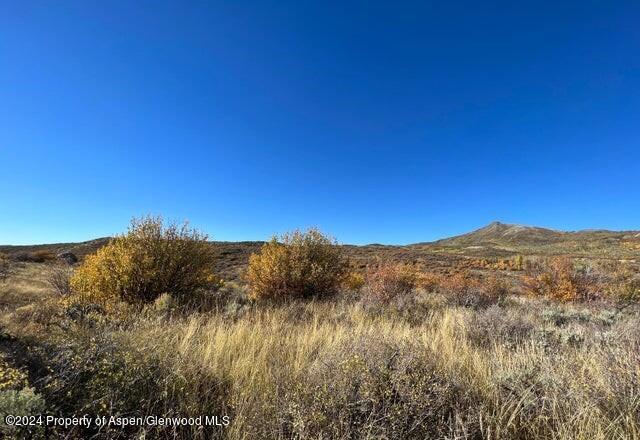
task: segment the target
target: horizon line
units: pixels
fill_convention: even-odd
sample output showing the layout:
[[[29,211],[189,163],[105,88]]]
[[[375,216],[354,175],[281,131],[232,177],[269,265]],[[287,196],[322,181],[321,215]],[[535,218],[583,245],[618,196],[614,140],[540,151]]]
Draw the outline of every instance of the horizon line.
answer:
[[[356,243],[338,242],[339,245],[352,246],[406,246],[428,244],[432,244],[444,240],[454,238],[473,233],[493,225],[502,225],[510,227],[514,226],[534,229],[542,229],[560,233],[606,232],[615,233],[629,233],[638,232],[638,229],[629,229],[621,230],[602,228],[591,228],[572,230],[567,230],[559,229],[543,226],[536,226],[529,224],[513,223],[509,223],[501,221],[492,221],[482,226],[468,231],[442,237],[432,240],[403,243],[388,243],[380,242]],[[82,244],[94,241],[112,238],[120,234],[114,234],[100,237],[90,238],[85,240],[75,241],[41,242],[35,243],[0,243],[0,246],[5,247],[46,246],[76,244]],[[276,233],[269,237],[264,239],[221,240],[206,240],[213,243],[235,243],[266,242]],[[304,230],[309,228],[300,228]]]

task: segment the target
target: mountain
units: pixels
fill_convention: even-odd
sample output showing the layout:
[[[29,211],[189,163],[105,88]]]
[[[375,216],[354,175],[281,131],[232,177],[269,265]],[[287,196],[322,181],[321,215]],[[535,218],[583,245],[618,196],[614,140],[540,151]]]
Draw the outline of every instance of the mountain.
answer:
[[[630,256],[636,257],[640,250],[640,232],[634,231],[587,230],[577,231],[560,231],[546,228],[503,223],[496,221],[474,231],[461,235],[443,239],[434,242],[415,245],[424,248],[430,248],[436,251],[454,252],[460,254],[496,256],[516,253],[531,254],[571,254],[577,256],[616,257]]]
[[[568,233],[545,228],[502,223],[497,221],[491,223],[486,226],[471,232],[465,234],[436,241],[435,243],[440,245],[455,246],[501,245],[510,244],[524,244],[539,245],[556,243],[566,238]]]

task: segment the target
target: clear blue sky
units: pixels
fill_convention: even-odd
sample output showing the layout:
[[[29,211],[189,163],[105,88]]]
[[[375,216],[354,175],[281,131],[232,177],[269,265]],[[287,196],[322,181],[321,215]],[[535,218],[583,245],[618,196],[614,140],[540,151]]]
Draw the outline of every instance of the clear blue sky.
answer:
[[[123,231],[132,216],[153,212],[174,219],[187,219],[219,240],[265,239],[275,232],[315,225],[348,243],[406,243],[430,240],[467,231],[494,220],[567,229],[591,228],[640,229],[640,1],[375,2],[280,1],[222,2],[103,1],[53,2],[20,0],[0,2],[0,243],[29,243],[84,240]]]

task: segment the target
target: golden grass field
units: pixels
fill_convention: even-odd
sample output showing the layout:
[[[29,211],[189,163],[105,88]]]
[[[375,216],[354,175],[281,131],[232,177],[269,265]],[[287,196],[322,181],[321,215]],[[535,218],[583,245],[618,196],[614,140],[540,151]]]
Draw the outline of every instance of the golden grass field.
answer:
[[[183,314],[174,310],[166,298],[136,311],[125,307],[108,316],[92,309],[66,306],[47,282],[52,266],[38,263],[16,263],[8,280],[0,282],[2,370],[0,374],[0,410],[30,413],[170,416],[227,415],[231,424],[210,428],[112,427],[101,429],[34,427],[27,429],[2,426],[6,438],[79,438],[374,439],[640,439],[640,319],[634,306],[622,308],[613,302],[565,303],[519,295],[515,291],[495,304],[468,308],[451,302],[444,293],[417,289],[409,299],[385,305],[368,304],[350,293],[325,301],[293,301],[281,304],[256,304],[243,299],[244,286],[233,283],[225,287],[228,300],[213,311]]]

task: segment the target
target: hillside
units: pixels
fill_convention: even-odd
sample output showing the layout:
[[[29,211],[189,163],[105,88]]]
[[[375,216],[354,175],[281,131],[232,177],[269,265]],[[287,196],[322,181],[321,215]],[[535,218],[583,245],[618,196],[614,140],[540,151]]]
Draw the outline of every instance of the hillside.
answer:
[[[412,246],[425,249],[431,249],[438,252],[451,252],[460,254],[482,256],[505,256],[511,254],[538,254],[545,255],[568,254],[581,257],[616,258],[637,258],[640,254],[640,231],[617,231],[601,230],[561,231],[538,227],[495,222],[472,232],[440,240],[430,243],[423,243]]]
[[[497,222],[493,222],[486,226],[474,231],[458,236],[443,239],[435,242],[440,245],[457,246],[503,245],[542,245],[560,242],[569,234],[558,231],[539,227],[534,227]]]
[[[584,258],[607,258],[640,260],[640,231],[621,231],[589,230],[573,232],[558,231],[544,228],[494,222],[477,230],[461,235],[426,243],[420,243],[402,246],[372,244],[359,246],[353,245],[343,245],[345,251],[356,267],[362,268],[383,261],[399,261],[417,265],[428,270],[446,270],[450,268],[463,266],[474,258],[507,258],[516,254],[531,255],[568,255]],[[237,278],[246,266],[251,253],[256,252],[264,242],[258,241],[246,241],[244,242],[212,242],[218,256],[216,269],[227,278]],[[48,251],[54,253],[70,251],[81,258],[95,251],[106,244],[110,238],[106,237],[79,243],[64,243],[22,246],[14,246],[0,245],[0,252],[12,257],[22,254],[37,251]]]
[[[96,251],[101,247],[108,243],[110,237],[103,237],[83,242],[73,243],[57,243],[33,245],[0,245],[0,253],[13,257],[19,254],[42,251],[50,252],[56,254],[63,252],[73,252],[77,257],[81,258]]]

